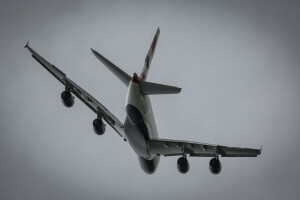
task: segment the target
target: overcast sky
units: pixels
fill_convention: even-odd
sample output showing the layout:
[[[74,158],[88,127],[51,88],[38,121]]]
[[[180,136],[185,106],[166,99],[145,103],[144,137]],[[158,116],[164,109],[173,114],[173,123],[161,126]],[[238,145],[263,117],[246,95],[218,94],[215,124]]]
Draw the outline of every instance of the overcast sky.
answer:
[[[2,1],[0,3],[0,114],[0,199],[17,199],[28,200],[37,199],[52,200],[137,199],[183,199],[187,200],[202,199],[239,199],[243,200],[264,199],[298,199],[300,195],[299,187],[300,183],[299,135],[300,127],[300,53],[300,1],[143,1],[48,1]],[[178,173],[176,167],[177,157],[162,157],[158,170],[152,175],[145,174],[139,166],[137,157],[130,147],[109,126],[104,136],[94,135],[91,122],[97,116],[77,98],[71,109],[63,107],[60,97],[64,87],[30,56],[24,45],[29,39],[31,47],[50,62],[57,66],[73,80],[101,102],[123,122],[125,118],[125,105],[126,87],[98,61],[90,51],[91,46],[129,74],[140,71],[158,25],[161,31],[148,77],[149,81],[183,87],[182,92],[177,95],[151,96],[152,104],[160,138],[182,139],[224,145],[259,148],[263,146],[262,155],[257,158],[221,158],[223,169],[220,175],[212,175],[208,168],[209,158],[190,158],[190,172],[185,175]]]

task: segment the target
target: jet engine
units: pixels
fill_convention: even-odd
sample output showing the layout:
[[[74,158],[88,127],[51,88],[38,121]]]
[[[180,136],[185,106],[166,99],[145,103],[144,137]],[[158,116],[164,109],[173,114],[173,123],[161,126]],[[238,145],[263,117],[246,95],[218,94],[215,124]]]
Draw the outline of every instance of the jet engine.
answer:
[[[184,174],[188,172],[189,170],[189,163],[187,159],[183,157],[180,157],[177,162],[177,168],[180,173]]]
[[[212,158],[209,163],[209,168],[212,174],[219,174],[221,172],[222,166],[220,161],[218,160],[220,159]]]
[[[72,107],[74,104],[74,97],[71,93],[70,91],[63,91],[61,94],[62,101],[65,106],[68,107]]]
[[[98,119],[98,118],[93,121],[93,126],[94,132],[98,135],[103,135],[105,132],[105,125],[102,119]]]

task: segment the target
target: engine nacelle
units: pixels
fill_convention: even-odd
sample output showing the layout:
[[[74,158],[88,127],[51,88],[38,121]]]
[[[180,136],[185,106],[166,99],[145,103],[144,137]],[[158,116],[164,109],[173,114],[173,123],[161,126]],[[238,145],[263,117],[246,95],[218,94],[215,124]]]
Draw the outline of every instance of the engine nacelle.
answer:
[[[220,159],[212,158],[209,163],[209,168],[212,174],[219,174],[221,172],[222,166],[220,161],[218,160]]]
[[[93,126],[94,132],[98,135],[103,135],[105,132],[105,125],[102,119],[98,119],[98,118],[93,121]]]
[[[62,101],[65,106],[68,107],[72,107],[74,104],[74,96],[70,93],[72,92],[67,91],[63,91],[61,94]]]
[[[187,159],[183,157],[180,157],[177,162],[177,168],[180,173],[184,174],[188,172],[189,170],[189,163]]]

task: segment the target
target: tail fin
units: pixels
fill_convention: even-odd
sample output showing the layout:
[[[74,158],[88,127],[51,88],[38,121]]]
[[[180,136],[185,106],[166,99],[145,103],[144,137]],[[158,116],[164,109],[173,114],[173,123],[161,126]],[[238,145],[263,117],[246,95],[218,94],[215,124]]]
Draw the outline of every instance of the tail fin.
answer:
[[[160,33],[160,29],[158,28],[156,32],[155,36],[153,40],[147,55],[146,57],[144,66],[140,76],[140,79],[145,81],[147,77],[147,76],[150,66],[155,50],[157,41]]]

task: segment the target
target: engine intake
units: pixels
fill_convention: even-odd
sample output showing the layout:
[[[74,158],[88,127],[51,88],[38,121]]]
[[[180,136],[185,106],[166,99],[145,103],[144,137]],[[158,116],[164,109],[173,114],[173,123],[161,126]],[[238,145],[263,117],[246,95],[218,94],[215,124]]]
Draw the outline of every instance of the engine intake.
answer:
[[[72,92],[67,91],[63,91],[61,94],[62,101],[65,106],[68,107],[72,107],[74,104],[74,96],[70,93]]]
[[[212,158],[209,163],[209,168],[212,174],[219,174],[221,172],[222,166],[220,161],[218,160],[220,159]]]
[[[103,135],[105,132],[105,125],[102,119],[95,119],[93,122],[93,126],[94,132],[98,135]]]
[[[180,173],[184,174],[188,172],[189,170],[189,163],[187,159],[183,157],[180,157],[177,162],[177,168]]]

